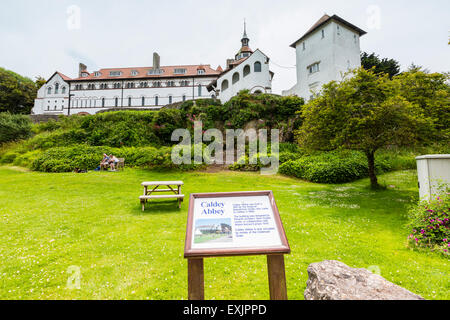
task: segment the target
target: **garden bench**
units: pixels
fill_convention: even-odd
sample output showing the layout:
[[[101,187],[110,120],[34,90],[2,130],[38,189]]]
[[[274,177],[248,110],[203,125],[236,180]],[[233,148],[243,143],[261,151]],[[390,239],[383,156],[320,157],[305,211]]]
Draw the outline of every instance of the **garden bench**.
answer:
[[[119,170],[121,167],[121,170],[124,170],[124,166],[125,160],[124,158],[118,158],[119,161],[116,166],[116,170]]]
[[[142,211],[146,210],[145,209],[145,204],[148,200],[153,199],[171,199],[169,198],[177,199],[178,207],[181,208],[181,203],[185,197],[181,192],[181,187],[184,183],[181,181],[153,181],[151,182],[142,182],[141,184],[144,188],[144,195],[139,196],[140,202],[142,206]],[[153,193],[157,193],[162,192],[166,193],[169,192],[170,194],[157,195],[153,195]],[[166,189],[157,189],[161,186]]]

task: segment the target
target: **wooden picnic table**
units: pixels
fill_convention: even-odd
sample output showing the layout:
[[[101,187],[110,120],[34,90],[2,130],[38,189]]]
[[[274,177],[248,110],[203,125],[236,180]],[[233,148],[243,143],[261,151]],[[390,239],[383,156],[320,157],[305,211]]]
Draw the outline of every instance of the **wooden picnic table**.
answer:
[[[183,181],[152,181],[150,182],[142,182],[141,184],[144,188],[144,192],[142,196],[139,197],[142,207],[142,211],[146,210],[145,209],[145,204],[148,200],[153,199],[161,199],[176,198],[178,202],[178,207],[181,208],[181,203],[185,197],[181,192],[181,186],[184,185]],[[160,192],[164,193],[168,193],[170,194],[154,195],[152,193],[158,193]],[[158,189],[161,187],[166,189]]]

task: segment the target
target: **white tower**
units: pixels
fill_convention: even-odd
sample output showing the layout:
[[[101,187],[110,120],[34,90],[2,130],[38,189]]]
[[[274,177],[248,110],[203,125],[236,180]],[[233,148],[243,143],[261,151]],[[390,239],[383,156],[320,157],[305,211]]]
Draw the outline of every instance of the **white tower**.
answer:
[[[360,53],[360,37],[366,33],[366,32],[341,18],[336,15],[331,16],[325,15],[317,21],[305,34],[290,46],[296,49],[296,58],[297,84],[292,88],[281,93],[284,95],[295,95],[302,97],[306,100],[310,99],[321,90],[322,85],[327,83],[333,80],[338,81],[342,80],[342,75],[349,70],[357,68],[361,66]]]

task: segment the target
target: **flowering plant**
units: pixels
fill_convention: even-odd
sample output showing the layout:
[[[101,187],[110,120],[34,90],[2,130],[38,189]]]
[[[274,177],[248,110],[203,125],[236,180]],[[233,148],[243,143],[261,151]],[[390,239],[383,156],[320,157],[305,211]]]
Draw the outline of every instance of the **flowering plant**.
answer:
[[[418,205],[410,209],[409,214],[409,227],[411,228],[411,232],[408,238],[409,246],[416,247],[428,248],[434,251],[438,251],[449,257],[450,255],[450,201],[449,192],[444,192],[443,194],[433,199],[429,202],[422,202]]]

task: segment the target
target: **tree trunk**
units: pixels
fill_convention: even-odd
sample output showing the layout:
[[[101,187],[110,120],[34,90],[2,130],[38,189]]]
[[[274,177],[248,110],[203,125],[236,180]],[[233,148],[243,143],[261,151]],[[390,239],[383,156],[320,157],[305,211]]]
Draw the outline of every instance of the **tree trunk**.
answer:
[[[380,187],[379,186],[375,172],[375,162],[374,151],[367,151],[366,154],[368,162],[368,172],[370,180],[371,186],[373,189]]]

